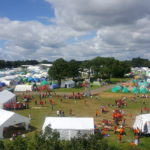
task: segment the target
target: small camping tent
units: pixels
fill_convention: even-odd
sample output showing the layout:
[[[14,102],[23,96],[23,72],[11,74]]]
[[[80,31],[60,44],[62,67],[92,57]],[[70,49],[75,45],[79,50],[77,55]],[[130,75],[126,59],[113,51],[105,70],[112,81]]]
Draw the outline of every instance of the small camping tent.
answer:
[[[144,114],[140,115],[136,116],[136,117],[133,127],[135,129],[139,128],[139,129],[142,133],[149,134],[150,134],[150,114]]]
[[[129,91],[127,87],[123,87],[122,92],[125,93],[129,93]]]
[[[138,88],[137,87],[133,87],[131,91],[133,93],[137,93],[135,94],[139,93]]]
[[[50,89],[54,89],[59,88],[59,85],[57,84],[52,84],[51,86],[50,84]]]
[[[33,85],[16,85],[15,89],[16,93],[18,91],[32,91],[33,89]]]
[[[8,111],[1,109],[0,110],[0,138],[3,138],[3,132],[4,128],[6,128],[10,126],[16,125],[17,124],[21,124],[21,122],[24,126],[26,130],[28,130],[29,122],[30,124],[30,119],[28,118],[13,112]]]
[[[2,80],[1,82],[5,84],[7,86],[9,86],[13,83],[9,80]]]
[[[0,92],[0,109],[3,109],[4,105],[8,103],[16,102],[16,95],[11,92],[7,90],[2,90],[4,91]]]
[[[42,129],[44,133],[46,127],[49,126],[53,129],[60,133],[60,139],[70,140],[71,138],[76,137],[77,137],[79,131],[82,135],[85,134],[94,134],[94,122],[93,118],[85,118],[69,117],[46,117],[45,121],[42,128]]]
[[[122,87],[118,85],[119,86],[116,86],[112,88],[112,92],[115,92],[113,93],[121,91]]]
[[[148,93],[148,90],[146,88],[142,87],[140,89],[140,93],[144,94]]]
[[[42,80],[40,84],[41,86],[48,85],[48,82],[46,80],[43,80],[43,82]]]

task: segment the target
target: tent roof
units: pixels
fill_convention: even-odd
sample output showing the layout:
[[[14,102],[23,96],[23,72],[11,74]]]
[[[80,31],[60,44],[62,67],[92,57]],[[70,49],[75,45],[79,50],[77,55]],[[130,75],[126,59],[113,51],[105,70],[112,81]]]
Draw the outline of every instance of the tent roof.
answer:
[[[16,85],[15,90],[16,91],[28,91],[26,90],[32,91],[33,85]]]
[[[138,115],[137,118],[145,121],[150,121],[150,114],[141,114],[143,115]]]
[[[25,122],[29,123],[30,121],[30,119],[26,117],[20,115],[10,111],[5,111],[7,110],[0,109],[0,126],[8,126],[20,123]]]
[[[76,83],[72,80],[65,80],[67,81],[63,81],[62,83],[67,84],[72,84]]]
[[[94,129],[94,122],[93,118],[85,118],[69,117],[46,117],[44,124],[42,128],[44,130],[46,126],[48,126],[50,124],[52,129],[69,129],[84,130],[89,130]]]
[[[11,99],[15,97],[15,96],[16,95],[11,92],[7,90],[2,90],[4,91],[0,92],[0,103],[4,103]]]

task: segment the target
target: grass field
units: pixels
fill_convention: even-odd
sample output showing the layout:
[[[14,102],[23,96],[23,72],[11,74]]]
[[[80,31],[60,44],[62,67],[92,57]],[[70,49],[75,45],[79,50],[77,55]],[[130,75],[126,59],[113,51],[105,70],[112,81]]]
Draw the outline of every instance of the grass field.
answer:
[[[52,91],[59,92],[83,92],[84,91],[84,87],[77,87],[79,88],[75,87],[77,88],[61,88],[55,89]],[[96,85],[92,85],[91,88],[92,90],[100,87],[101,86]]]
[[[150,108],[150,98],[145,99],[139,98],[138,97],[137,102],[133,102],[131,101],[131,97],[133,97],[133,94],[129,93],[129,94],[118,93],[102,92],[104,93],[100,93],[98,96],[94,96],[91,98],[84,98],[79,100],[69,99],[64,99],[60,101],[61,97],[60,96],[56,96],[49,98],[45,98],[42,100],[47,102],[44,106],[40,106],[39,104],[35,105],[34,101],[35,99],[39,101],[39,96],[35,95],[34,95],[33,99],[30,103],[30,109],[21,110],[17,110],[14,112],[16,112],[23,115],[28,117],[30,113],[32,118],[31,122],[31,126],[35,129],[27,134],[27,135],[32,136],[35,131],[37,130],[41,130],[44,120],[46,116],[57,116],[56,113],[57,110],[61,110],[65,112],[65,116],[69,116],[69,110],[72,109],[74,115],[72,116],[81,117],[94,117],[95,123],[99,122],[100,124],[103,119],[107,119],[112,121],[112,111],[117,107],[115,106],[108,107],[108,104],[114,105],[115,104],[115,100],[124,96],[128,97],[127,102],[128,106],[122,109],[125,113],[125,118],[127,119],[125,131],[127,135],[123,137],[123,142],[120,144],[117,139],[117,135],[114,134],[113,131],[109,131],[106,133],[110,135],[107,139],[110,144],[113,144],[118,145],[124,147],[124,149],[127,149],[130,140],[133,140],[133,134],[131,128],[133,124],[136,115],[140,114],[140,112],[141,108],[145,107],[145,106]],[[150,138],[146,137],[142,137],[144,138],[141,138],[141,144],[137,147],[148,149],[150,149],[150,145],[148,143],[150,142]],[[100,109],[101,104],[102,105],[107,106],[108,112],[109,113],[104,114],[100,114],[100,116],[96,117],[95,115],[96,109]],[[54,106],[54,110],[52,110],[52,108],[49,102],[49,99],[53,99],[55,101],[56,105]],[[19,96],[18,100],[22,100],[21,96]],[[145,104],[142,103],[145,102]]]
[[[77,87],[79,88],[76,87],[74,88],[62,88],[54,89],[55,92],[83,92],[84,91],[84,87]],[[113,85],[114,84],[121,82],[125,82],[131,80],[130,78],[112,78],[110,79]],[[91,88],[93,90],[100,87],[101,86],[96,85],[92,85]]]
[[[130,78],[112,78],[110,79],[113,84],[120,82],[126,82],[132,79]]]

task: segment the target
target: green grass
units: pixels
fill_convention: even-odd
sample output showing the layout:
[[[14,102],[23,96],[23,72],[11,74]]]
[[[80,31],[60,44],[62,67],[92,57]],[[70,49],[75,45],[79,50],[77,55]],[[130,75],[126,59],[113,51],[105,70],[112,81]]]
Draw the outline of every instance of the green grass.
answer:
[[[34,132],[41,129],[44,122],[45,117],[48,116],[56,116],[56,111],[58,110],[62,110],[65,112],[65,116],[69,116],[69,109],[72,109],[73,111],[74,116],[79,117],[94,117],[95,122],[101,122],[103,118],[104,119],[107,119],[112,120],[112,110],[116,108],[115,106],[108,107],[108,111],[110,111],[106,114],[100,114],[100,116],[99,117],[95,117],[96,108],[97,109],[99,109],[101,105],[115,104],[115,101],[116,97],[114,96],[107,97],[107,98],[101,94],[101,98],[99,95],[97,99],[97,97],[93,96],[93,98],[85,98],[80,100],[68,99],[63,99],[62,102],[60,101],[61,97],[60,96],[49,98],[42,99],[48,103],[46,104],[42,107],[38,104],[39,105],[35,105],[34,101],[35,99],[39,101],[39,96],[34,96],[33,100],[30,103],[30,109],[22,110],[18,110],[14,111],[16,112],[23,115],[28,117],[30,113],[32,118],[31,122],[31,126],[32,126],[36,129],[26,135],[32,136]],[[116,145],[124,148],[124,150],[128,149],[129,144],[129,140],[133,140],[133,134],[130,128],[132,127],[134,120],[136,115],[140,114],[141,107],[142,108],[146,106],[150,108],[150,98],[146,99],[138,99],[137,102],[132,102],[130,97],[134,95],[132,94],[131,94],[126,96],[130,98],[128,98],[127,103],[128,104],[127,108],[122,108],[125,112],[125,117],[127,120],[127,127],[125,131],[127,135],[123,137],[123,142],[121,143],[118,142],[117,135],[115,135],[112,131],[108,131],[107,134],[111,135],[107,139],[110,145],[111,144]],[[145,148],[145,150],[149,150],[150,148],[149,144],[150,140],[150,138],[146,137],[142,137],[141,140],[141,145],[137,146],[140,148]],[[56,104],[53,111],[49,102],[49,99],[53,99],[57,103]],[[145,101],[146,105],[143,104],[143,101]],[[19,100],[21,100],[21,96],[19,96]],[[132,113],[132,117],[130,116]]]
[[[74,88],[61,88],[55,89],[52,91],[59,92],[84,92],[84,87],[76,87]],[[100,87],[101,86],[96,85],[92,85],[91,88],[92,90]]]
[[[114,84],[120,82],[126,82],[132,79],[130,78],[111,78],[111,82]]]

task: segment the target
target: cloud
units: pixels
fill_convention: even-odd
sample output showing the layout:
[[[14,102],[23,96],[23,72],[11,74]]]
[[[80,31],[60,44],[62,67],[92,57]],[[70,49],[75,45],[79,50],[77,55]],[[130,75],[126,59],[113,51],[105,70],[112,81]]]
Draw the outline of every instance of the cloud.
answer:
[[[11,20],[8,18],[0,18],[0,40],[6,41],[3,47],[0,48],[0,59],[7,59],[11,60],[22,59],[31,59],[44,60],[42,59],[54,60],[61,57],[68,60],[73,59],[81,60],[88,59],[98,56],[109,57],[114,57],[118,59],[130,59],[134,57],[139,57],[150,58],[149,48],[150,46],[150,8],[150,1],[148,0],[105,0],[106,1],[98,0],[44,0],[54,7],[55,18],[47,18],[51,23],[46,25],[38,21],[19,21]]]
[[[45,0],[48,2],[54,5],[56,18],[55,21],[59,24],[68,25],[73,27],[73,28],[81,30],[98,29],[104,26],[108,26],[124,24],[131,24],[135,22],[136,20],[140,19],[149,15],[150,11],[149,6],[150,8],[150,1],[148,0],[124,0],[126,1],[120,0],[104,0],[106,1],[100,0],[70,0]]]
[[[49,52],[49,59],[57,49],[58,53],[57,51],[58,56],[57,57],[61,56],[61,54],[59,48],[65,46],[65,41],[69,38],[83,35],[86,33],[75,31],[68,27],[53,26],[49,25],[45,25],[37,21],[28,21],[24,22],[18,21],[13,21],[7,18],[1,18],[0,21],[0,29],[1,27],[0,34],[0,40],[6,40],[7,42],[4,48],[0,51],[3,51],[3,54],[0,59],[10,59],[26,59],[31,58],[36,59],[40,59],[45,56],[47,59],[48,57],[47,53]],[[43,56],[38,55],[39,51],[44,51],[40,54],[43,54]],[[38,57],[35,57],[37,53]]]

